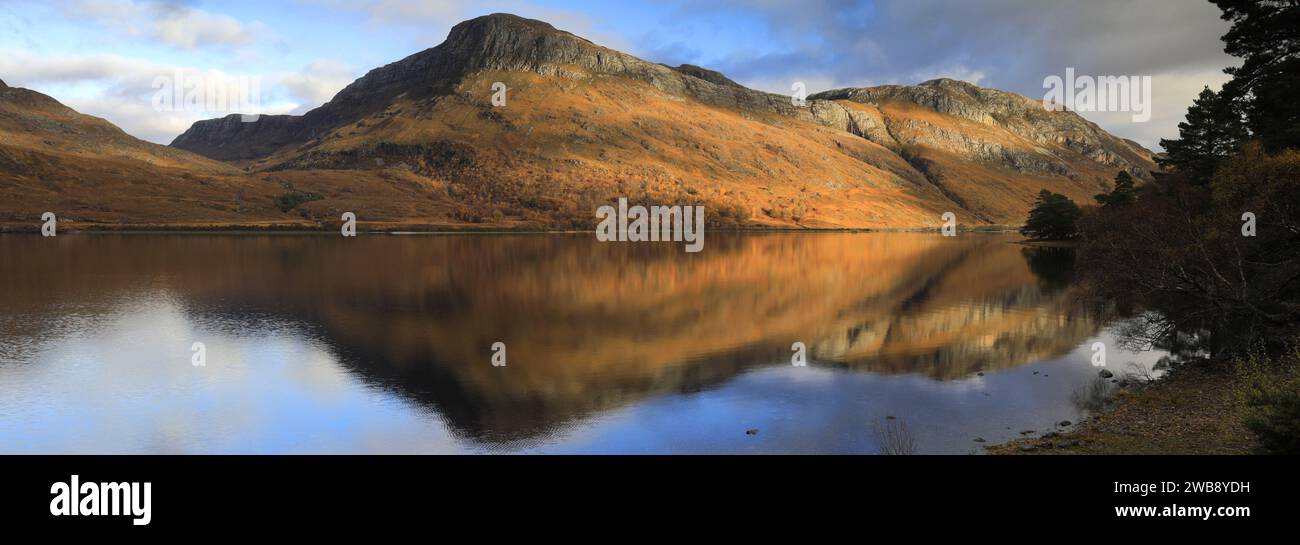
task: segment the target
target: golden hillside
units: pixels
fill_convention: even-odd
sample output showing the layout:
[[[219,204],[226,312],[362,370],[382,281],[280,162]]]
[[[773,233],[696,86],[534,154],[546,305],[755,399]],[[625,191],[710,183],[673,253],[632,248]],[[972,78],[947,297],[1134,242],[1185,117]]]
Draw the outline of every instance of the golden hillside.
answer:
[[[645,204],[703,204],[714,227],[855,228],[934,228],[944,212],[954,212],[965,225],[1020,224],[1039,189],[1047,188],[1086,203],[1121,169],[1144,179],[1154,167],[1149,150],[1110,135],[1071,112],[1048,112],[1030,98],[953,81],[820,92],[798,107],[787,97],[748,89],[715,72],[693,66],[667,67],[606,48],[538,21],[498,13],[457,24],[444,43],[370,72],[304,116],[265,116],[247,123],[237,115],[197,123],[166,149],[137,141],[99,119],[96,131],[78,129],[71,111],[36,107],[15,98],[28,90],[0,89],[0,224],[30,229],[42,211],[53,211],[75,227],[334,227],[349,210],[369,229],[452,229],[475,228],[582,229],[593,227],[595,207],[622,197]],[[496,81],[508,86],[506,105],[491,104]]]

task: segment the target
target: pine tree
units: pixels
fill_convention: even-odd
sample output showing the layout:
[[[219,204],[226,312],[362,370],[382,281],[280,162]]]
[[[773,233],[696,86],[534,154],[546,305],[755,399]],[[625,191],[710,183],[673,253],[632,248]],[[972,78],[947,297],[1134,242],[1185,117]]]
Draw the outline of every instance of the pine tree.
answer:
[[[1166,151],[1166,156],[1158,161],[1161,165],[1181,172],[1194,183],[1203,184],[1209,180],[1219,162],[1237,151],[1248,136],[1237,102],[1232,98],[1233,91],[1226,86],[1223,93],[1215,93],[1206,86],[1188,110],[1186,120],[1178,124],[1180,136],[1177,140],[1161,139],[1161,145]]]
[[[1051,192],[1043,188],[1040,192],[1025,224],[1020,231],[1023,235],[1033,239],[1044,240],[1064,240],[1072,238],[1077,234],[1076,224],[1081,214],[1081,210],[1077,204],[1064,195]]]
[[[1115,178],[1115,184],[1113,189],[1108,193],[1102,193],[1094,196],[1095,200],[1104,208],[1111,206],[1121,206],[1131,204],[1137,200],[1134,178],[1126,171],[1119,171]]]
[[[1222,18],[1233,25],[1223,38],[1226,53],[1243,59],[1241,66],[1228,68],[1225,72],[1234,77],[1227,87],[1236,97],[1247,97],[1241,109],[1251,133],[1262,141],[1268,151],[1300,147],[1300,100],[1296,100],[1295,93],[1300,87],[1300,0],[1212,0],[1222,11]]]

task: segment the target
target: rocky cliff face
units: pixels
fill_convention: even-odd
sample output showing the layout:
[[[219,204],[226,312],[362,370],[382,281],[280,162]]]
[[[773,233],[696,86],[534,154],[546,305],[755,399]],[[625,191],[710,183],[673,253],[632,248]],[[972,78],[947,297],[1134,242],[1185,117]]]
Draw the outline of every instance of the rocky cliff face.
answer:
[[[713,84],[734,87],[743,87],[719,72],[688,64],[683,64],[672,68],[683,74],[707,81]]]
[[[225,161],[237,161],[266,156],[286,146],[293,144],[300,135],[300,129],[303,125],[301,117],[285,115],[246,116],[232,113],[226,117],[198,122],[172,142],[170,146],[191,151],[215,159]]]
[[[993,145],[974,134],[946,134],[936,128],[934,137],[928,141],[916,134],[901,141],[893,138],[891,133],[863,134],[869,138],[879,138],[883,145],[933,144],[977,159],[1001,162],[1017,169],[1037,173],[1070,173],[1062,158],[1052,154],[1052,147],[1066,148],[1101,165],[1125,170],[1141,178],[1149,178],[1151,153],[1133,142],[1117,138],[1072,112],[1055,112],[1044,110],[1041,102],[1014,93],[984,88],[965,82],[948,79],[936,79],[914,86],[891,85],[868,88],[853,88],[834,90],[812,95],[813,100],[841,100],[873,105],[891,102],[910,103],[940,113],[1005,131],[1033,143],[1037,147],[1019,150]]]

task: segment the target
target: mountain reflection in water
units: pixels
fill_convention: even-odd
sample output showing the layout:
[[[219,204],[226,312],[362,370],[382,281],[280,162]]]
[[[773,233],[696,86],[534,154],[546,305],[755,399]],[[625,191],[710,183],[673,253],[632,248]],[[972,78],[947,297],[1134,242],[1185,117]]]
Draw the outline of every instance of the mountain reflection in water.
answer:
[[[885,410],[916,427],[923,452],[963,452],[973,436],[1068,416],[1068,393],[1094,374],[1083,343],[1099,334],[1100,322],[1070,298],[1068,252],[1025,248],[1010,236],[858,233],[710,234],[705,252],[686,254],[679,245],[599,243],[590,235],[447,235],[425,236],[81,235],[0,237],[4,271],[0,302],[0,452],[40,452],[873,452],[870,423]],[[1057,361],[1061,382],[1012,380],[1018,366]],[[992,397],[998,387],[1003,399],[962,398],[970,425],[946,413],[951,395]],[[782,437],[772,427],[800,413],[818,422]],[[809,368],[790,366],[792,342],[808,346]],[[190,346],[195,340],[207,344],[207,366],[190,366]],[[508,366],[492,367],[490,346],[499,341],[507,344]],[[741,433],[757,417],[769,428],[752,439]],[[820,400],[837,407],[788,408]],[[1010,381],[995,388],[1000,369]],[[910,398],[878,404],[909,391]]]

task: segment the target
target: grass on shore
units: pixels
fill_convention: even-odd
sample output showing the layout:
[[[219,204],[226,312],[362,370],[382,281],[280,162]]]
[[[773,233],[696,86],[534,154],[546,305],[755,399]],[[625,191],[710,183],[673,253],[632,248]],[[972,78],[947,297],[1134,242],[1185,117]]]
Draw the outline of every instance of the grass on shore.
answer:
[[[1200,454],[1215,455],[1252,453],[1258,446],[1258,440],[1246,427],[1244,422],[1249,410],[1241,392],[1243,377],[1227,364],[1177,368],[1160,380],[1140,388],[1120,390],[1106,409],[1094,415],[1069,432],[1050,433],[1045,436],[1018,440],[988,448],[991,454]]]

